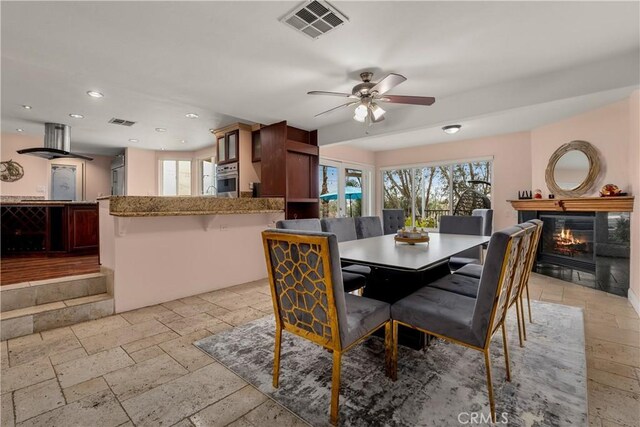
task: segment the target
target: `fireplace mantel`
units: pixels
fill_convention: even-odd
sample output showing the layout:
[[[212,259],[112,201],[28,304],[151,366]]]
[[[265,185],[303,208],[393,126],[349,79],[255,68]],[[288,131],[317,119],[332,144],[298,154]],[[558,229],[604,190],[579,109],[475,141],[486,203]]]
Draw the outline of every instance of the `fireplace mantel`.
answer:
[[[633,212],[634,196],[620,196],[618,197],[591,197],[569,198],[543,199],[508,200],[516,211],[552,211],[575,212]]]

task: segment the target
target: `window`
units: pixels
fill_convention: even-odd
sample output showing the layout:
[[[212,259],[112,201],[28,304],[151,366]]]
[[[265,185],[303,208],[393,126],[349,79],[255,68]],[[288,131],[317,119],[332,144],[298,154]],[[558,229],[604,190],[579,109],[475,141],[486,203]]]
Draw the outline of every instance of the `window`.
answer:
[[[319,169],[320,195],[320,218],[334,218],[338,216],[338,168],[333,166],[321,165]]]
[[[427,228],[438,228],[441,215],[471,215],[472,210],[490,204],[492,160],[475,160],[450,164],[434,165],[403,169],[394,169],[382,170],[383,194],[383,209],[401,209],[405,210],[406,225]]]
[[[200,161],[200,191],[202,195],[216,195],[216,189],[215,185],[216,183],[215,168],[216,166],[212,159],[204,159]]]
[[[191,160],[162,160],[162,195],[166,196],[185,195],[191,195]]]

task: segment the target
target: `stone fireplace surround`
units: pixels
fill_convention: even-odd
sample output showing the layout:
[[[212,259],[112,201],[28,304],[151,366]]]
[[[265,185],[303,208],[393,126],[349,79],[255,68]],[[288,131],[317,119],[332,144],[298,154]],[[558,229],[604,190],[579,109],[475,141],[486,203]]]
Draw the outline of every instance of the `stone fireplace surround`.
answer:
[[[633,197],[602,198],[598,197],[585,197],[583,198],[516,200],[510,201],[513,207],[517,210],[520,222],[532,219],[542,219],[545,225],[538,250],[535,272],[621,296],[627,296],[630,282],[630,234],[624,230],[630,230],[630,213],[633,209]],[[559,236],[564,229],[564,240]]]

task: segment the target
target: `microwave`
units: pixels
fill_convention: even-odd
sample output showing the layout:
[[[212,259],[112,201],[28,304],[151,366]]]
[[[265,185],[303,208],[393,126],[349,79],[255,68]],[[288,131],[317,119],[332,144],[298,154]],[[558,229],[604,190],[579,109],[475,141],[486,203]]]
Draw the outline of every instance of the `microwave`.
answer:
[[[217,166],[216,171],[216,191],[218,197],[239,197],[239,184],[238,163],[236,162]]]

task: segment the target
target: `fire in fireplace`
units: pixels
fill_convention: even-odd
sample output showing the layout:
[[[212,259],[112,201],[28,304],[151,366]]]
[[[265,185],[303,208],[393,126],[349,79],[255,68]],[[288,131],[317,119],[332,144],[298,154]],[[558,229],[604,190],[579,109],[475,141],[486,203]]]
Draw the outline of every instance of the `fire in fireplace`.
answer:
[[[587,244],[579,239],[575,238],[570,228],[565,228],[563,227],[559,234],[555,234],[554,239],[555,251],[566,256],[573,257],[579,253],[583,253],[587,251]]]
[[[547,261],[589,271],[595,271],[594,242],[594,215],[551,215],[541,215],[540,218],[543,222],[543,231],[540,249],[540,260]]]

